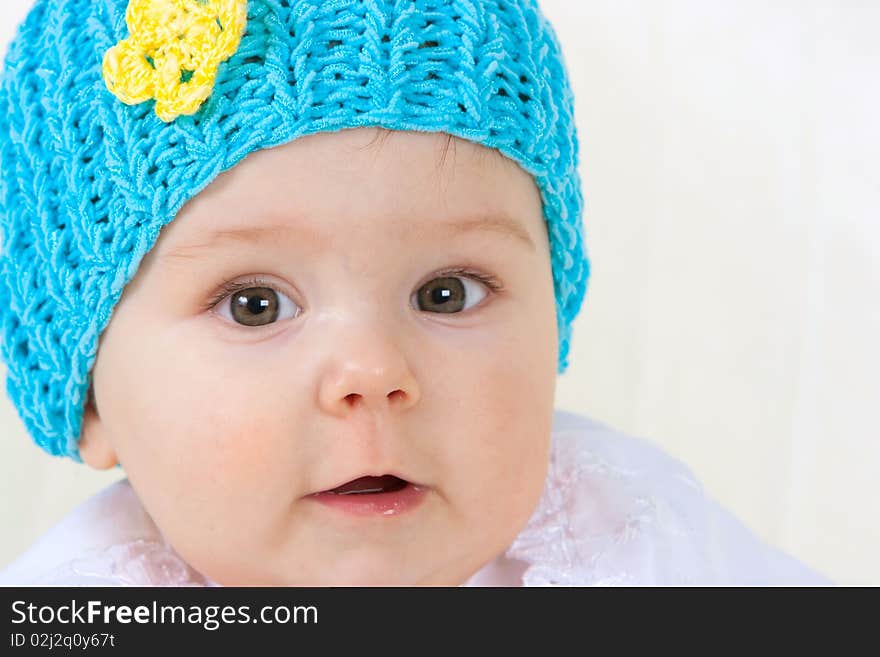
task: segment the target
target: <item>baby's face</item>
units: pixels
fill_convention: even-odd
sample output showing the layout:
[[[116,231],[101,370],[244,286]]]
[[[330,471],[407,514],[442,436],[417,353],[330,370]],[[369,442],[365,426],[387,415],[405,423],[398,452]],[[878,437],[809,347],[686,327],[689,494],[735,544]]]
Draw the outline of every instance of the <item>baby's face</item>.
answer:
[[[87,407],[80,446],[83,459],[96,468],[120,462],[142,502],[170,543],[195,569],[224,585],[285,585],[460,584],[507,547],[525,525],[541,496],[547,466],[556,377],[557,337],[549,248],[539,193],[530,175],[496,152],[456,138],[444,158],[445,134],[391,133],[377,145],[373,128],[307,136],[277,148],[253,153],[195,197],[164,230],[126,289],[102,338],[93,374],[97,410]],[[354,483],[352,489],[379,489],[387,492],[345,494],[342,485],[365,476],[394,475],[408,484],[387,477]]]

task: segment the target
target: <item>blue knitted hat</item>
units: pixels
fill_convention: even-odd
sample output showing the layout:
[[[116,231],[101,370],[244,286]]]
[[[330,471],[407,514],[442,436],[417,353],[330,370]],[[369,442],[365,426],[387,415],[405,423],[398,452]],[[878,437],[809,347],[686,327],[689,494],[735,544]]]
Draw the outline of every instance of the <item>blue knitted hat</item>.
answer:
[[[123,291],[163,228],[186,202],[248,154],[313,133],[362,126],[451,134],[498,150],[532,174],[540,190],[550,242],[559,334],[558,373],[565,372],[572,322],[581,306],[590,272],[583,241],[581,189],[572,93],[557,37],[533,0],[37,0],[8,49],[0,90],[0,218],[3,244],[0,259],[2,354],[7,366],[7,392],[36,443],[49,453],[81,460],[77,448],[86,397],[101,335]]]

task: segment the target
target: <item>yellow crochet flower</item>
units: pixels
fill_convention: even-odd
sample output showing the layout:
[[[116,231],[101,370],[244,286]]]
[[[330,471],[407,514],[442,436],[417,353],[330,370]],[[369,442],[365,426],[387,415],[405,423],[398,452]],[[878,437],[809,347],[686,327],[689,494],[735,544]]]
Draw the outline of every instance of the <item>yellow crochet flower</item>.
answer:
[[[103,76],[108,89],[123,102],[130,105],[156,98],[155,112],[162,121],[169,122],[181,115],[193,115],[212,92],[219,65],[237,50],[247,22],[247,0],[131,0],[126,10],[126,22],[131,35],[106,51],[103,61]]]

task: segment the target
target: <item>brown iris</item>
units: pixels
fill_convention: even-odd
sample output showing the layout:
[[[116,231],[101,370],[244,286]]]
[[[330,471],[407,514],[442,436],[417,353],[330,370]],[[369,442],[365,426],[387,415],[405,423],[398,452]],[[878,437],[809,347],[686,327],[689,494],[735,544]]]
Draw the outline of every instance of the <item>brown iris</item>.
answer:
[[[435,279],[421,287],[417,294],[418,309],[429,312],[452,313],[460,312],[464,307],[466,294],[464,285],[460,279],[455,277],[444,277]]]
[[[261,287],[254,287],[234,293],[231,298],[231,313],[234,320],[242,325],[251,326],[259,326],[272,323],[277,319],[279,312],[279,304],[277,294],[272,288]]]

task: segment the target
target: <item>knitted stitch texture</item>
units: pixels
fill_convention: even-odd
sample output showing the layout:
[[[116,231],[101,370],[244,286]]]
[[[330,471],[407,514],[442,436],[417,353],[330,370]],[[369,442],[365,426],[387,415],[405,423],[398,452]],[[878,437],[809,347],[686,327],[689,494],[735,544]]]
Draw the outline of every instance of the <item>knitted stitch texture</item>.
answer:
[[[7,365],[7,392],[34,441],[47,452],[81,461],[77,448],[85,399],[101,335],[125,287],[167,223],[187,201],[248,154],[313,133],[363,126],[451,134],[498,150],[532,174],[540,190],[550,243],[559,337],[558,373],[566,371],[571,327],[586,292],[590,266],[584,249],[577,134],[573,118],[573,97],[557,36],[534,0],[248,0],[246,29],[233,55],[219,63],[209,97],[192,113],[166,122],[158,117],[155,99],[126,105],[109,91],[101,73],[106,52],[130,36],[126,22],[127,0],[37,0],[8,49],[0,89],[0,222],[3,243],[0,258],[2,356]],[[169,4],[206,4],[217,0],[150,0]]]

